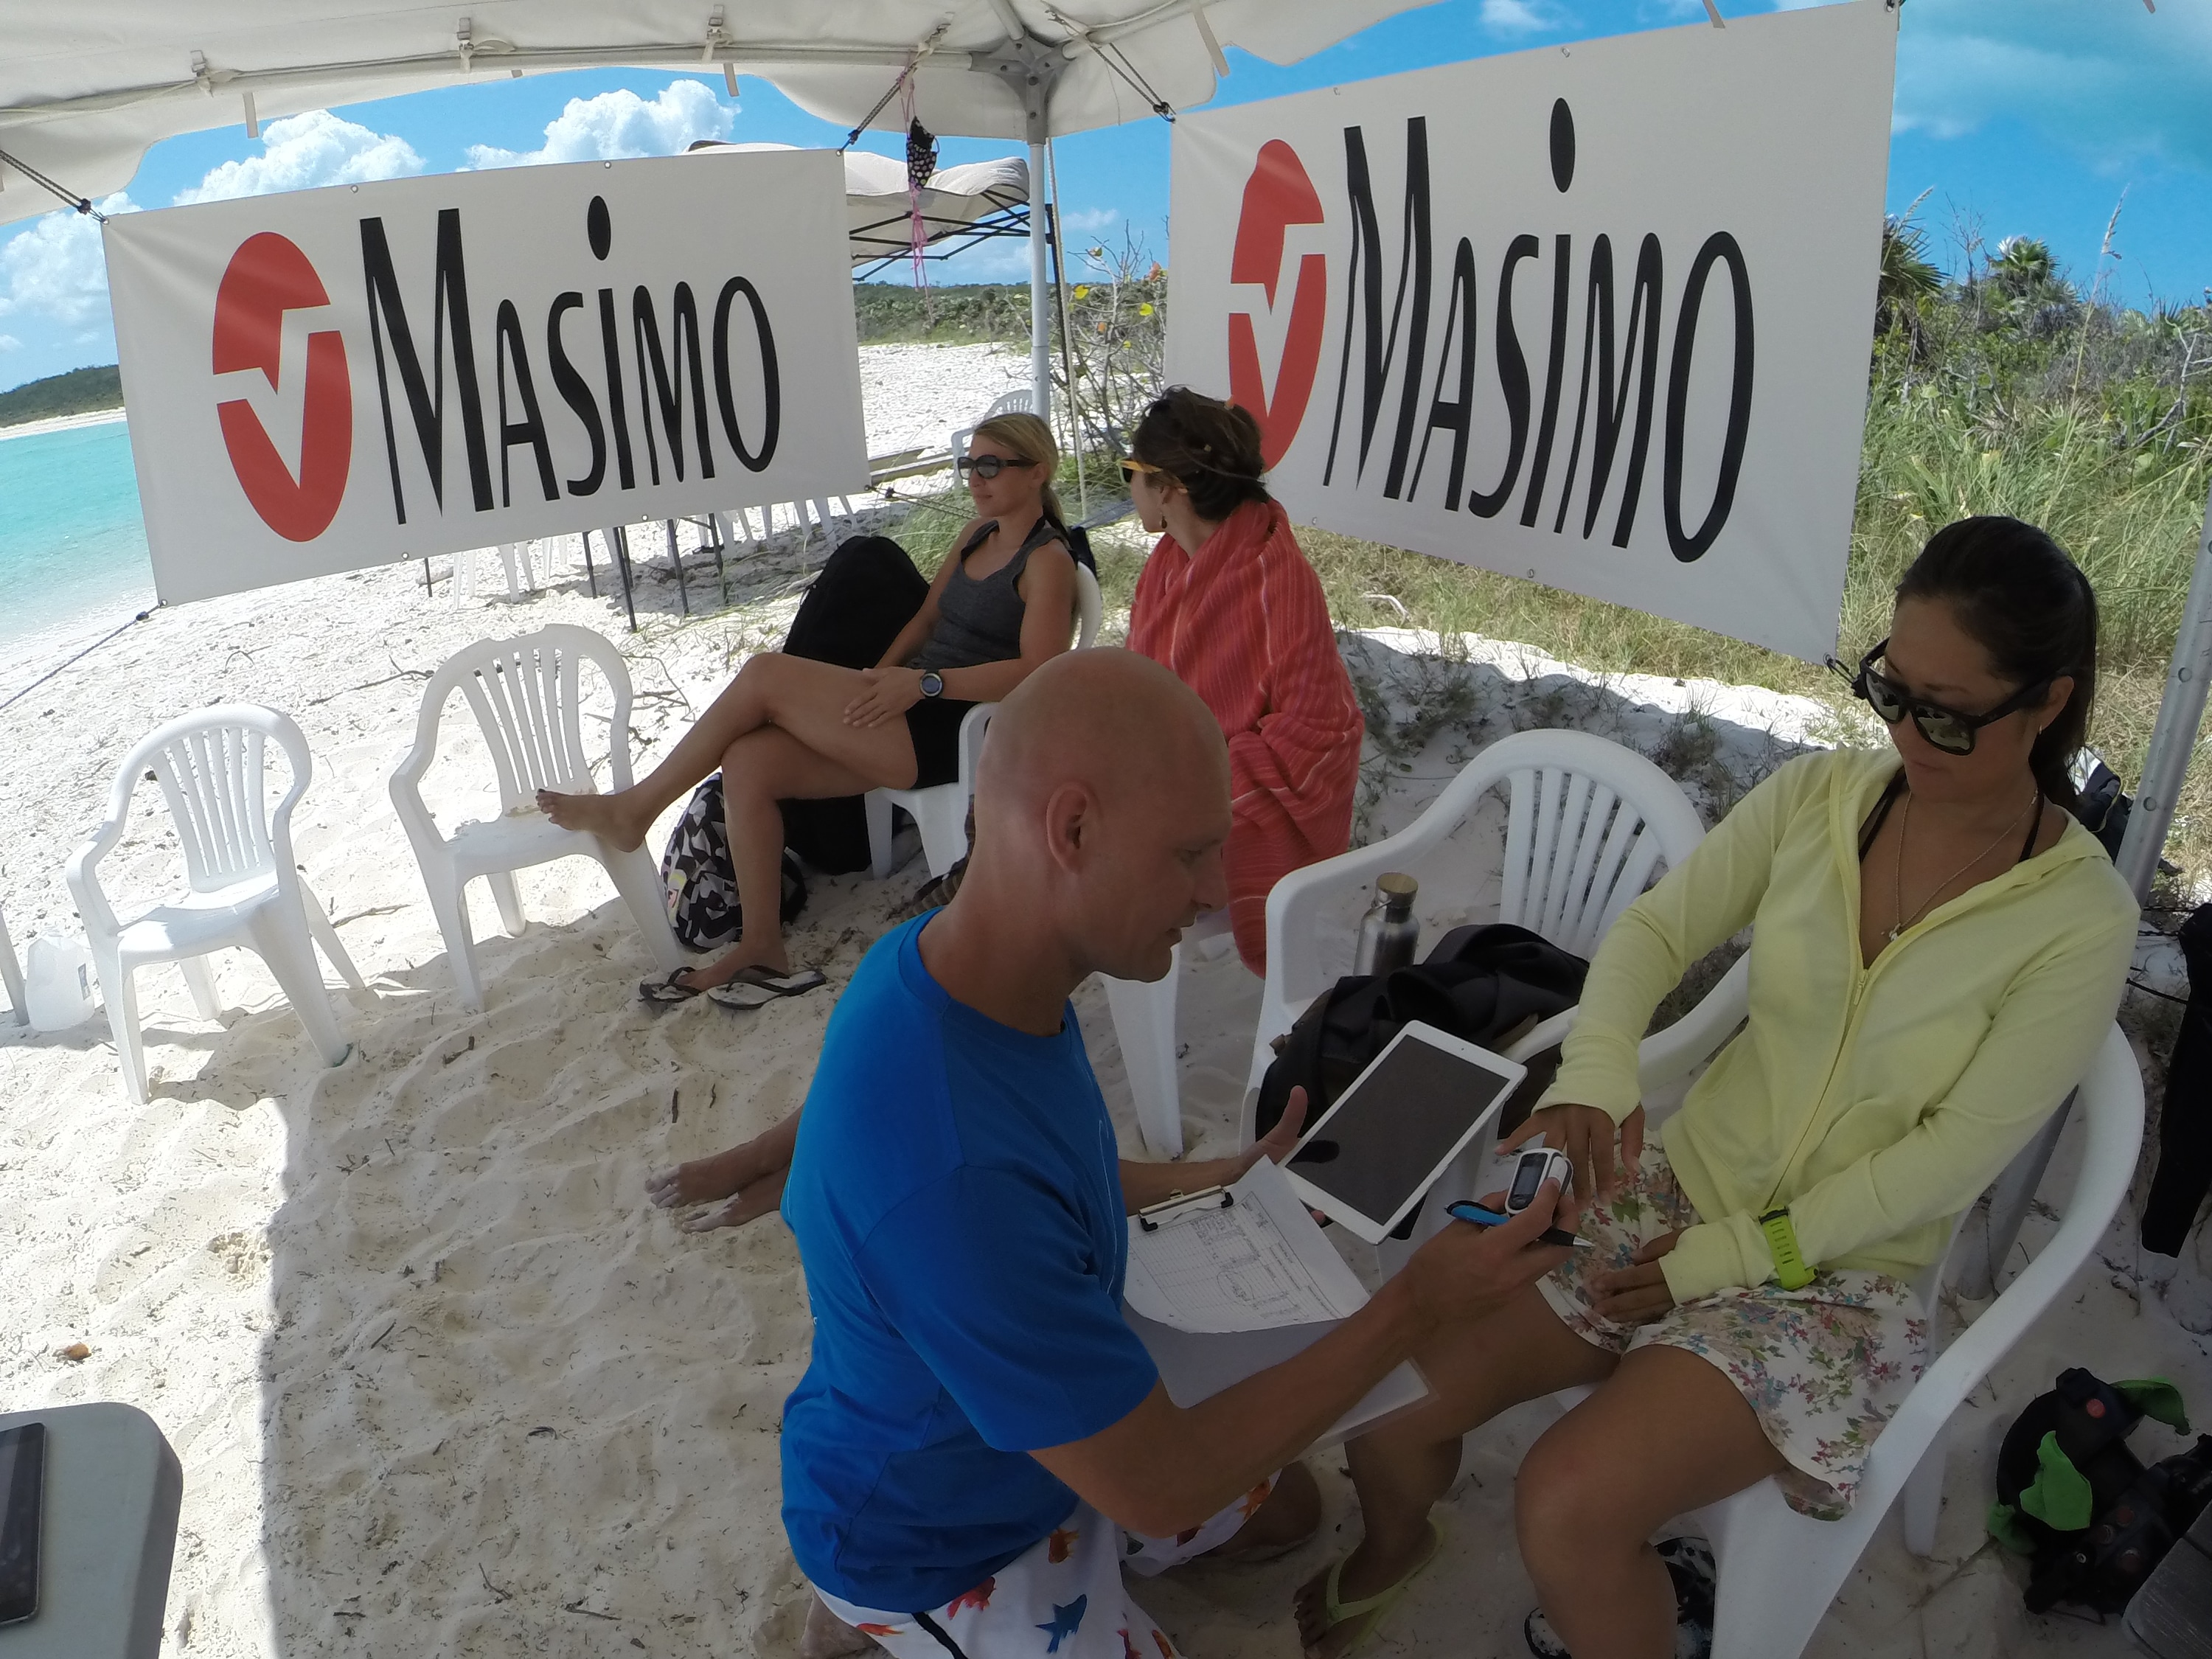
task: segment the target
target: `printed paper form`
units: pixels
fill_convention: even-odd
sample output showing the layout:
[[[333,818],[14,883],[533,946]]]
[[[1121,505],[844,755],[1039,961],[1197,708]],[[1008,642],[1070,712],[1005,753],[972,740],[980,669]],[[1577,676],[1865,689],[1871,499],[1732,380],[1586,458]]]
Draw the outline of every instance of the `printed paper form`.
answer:
[[[1158,1214],[1157,1231],[1146,1231],[1133,1217],[1125,1294],[1129,1308],[1146,1318],[1184,1332],[1206,1333],[1256,1331],[1341,1319],[1364,1305],[1367,1294],[1297,1199],[1278,1166],[1264,1158],[1231,1189],[1236,1201],[1224,1207],[1211,1198]]]

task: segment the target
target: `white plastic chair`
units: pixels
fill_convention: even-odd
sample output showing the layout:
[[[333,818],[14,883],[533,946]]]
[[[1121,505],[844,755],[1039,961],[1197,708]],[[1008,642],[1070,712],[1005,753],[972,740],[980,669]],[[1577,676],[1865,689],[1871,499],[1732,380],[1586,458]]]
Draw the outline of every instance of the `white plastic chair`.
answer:
[[[1267,966],[1239,1132],[1239,1146],[1251,1144],[1258,1087],[1273,1055],[1272,1040],[1288,1031],[1309,1002],[1352,969],[1351,959],[1325,960],[1320,923],[1330,906],[1391,870],[1407,868],[1459,829],[1493,787],[1509,788],[1499,921],[1526,927],[1563,948],[1587,957],[1621,911],[1646,888],[1658,864],[1678,865],[1703,838],[1705,829],[1679,786],[1655,764],[1632,750],[1585,732],[1544,728],[1517,733],[1491,744],[1474,758],[1416,820],[1392,837],[1292,872],[1276,884],[1267,904]],[[1164,979],[1145,987],[1109,981],[1108,990],[1146,1146],[1157,1157],[1180,1155],[1182,1132],[1175,1064],[1175,966]],[[1517,1060],[1559,1042],[1571,1024],[1572,1011],[1540,1024],[1507,1052]]]
[[[16,1024],[28,1024],[25,984],[21,965],[7,928],[3,914],[0,914],[0,981],[3,981],[12,1019]]]
[[[1890,1505],[1902,1493],[1905,1542],[1917,1556],[1932,1554],[1944,1479],[1943,1430],[1958,1407],[2063,1291],[2087,1259],[2128,1192],[2143,1133],[2143,1100],[2139,1069],[2118,1025],[2112,1028],[2075,1093],[2086,1131],[2082,1159],[2064,1219],[2054,1237],[1984,1313],[1933,1362],[1874,1443],[1851,1510],[1840,1521],[1812,1520],[1790,1509],[1772,1478],[1681,1519],[1711,1542],[1720,1572],[1712,1659],[1792,1659],[1802,1652]],[[1748,954],[1690,1013],[1639,1047],[1640,1082],[1646,1097],[1677,1088],[1727,1040],[1748,1013]],[[2057,1113],[1996,1183],[2027,1182],[2029,1196],[2055,1137]],[[1917,1279],[1916,1289],[1933,1322],[1948,1255]],[[1554,1396],[1564,1407],[1579,1404],[1592,1390],[1577,1388]]]
[[[874,788],[863,798],[874,878],[885,879],[893,869],[892,808],[907,811],[919,830],[932,876],[943,875],[969,851],[965,822],[985,732],[997,703],[975,704],[963,719],[959,735],[959,772],[954,782],[915,789]],[[1103,621],[1103,599],[1096,576],[1079,562],[1075,568],[1077,613],[1076,650],[1092,647]]]
[[[948,446],[949,454],[956,460],[966,453],[976,427],[1000,415],[1017,412],[1032,412],[1032,392],[1028,388],[1020,388],[1006,392],[994,401],[983,415],[970,427],[954,430],[949,438]]]
[[[588,659],[604,673],[613,696],[608,748],[611,787],[627,789],[632,780],[628,738],[632,687],[621,654],[603,635],[585,628],[556,623],[519,638],[477,642],[447,659],[427,685],[413,744],[396,765],[388,784],[397,814],[414,848],[465,1003],[472,1010],[483,1006],[464,890],[477,876],[488,878],[506,932],[518,936],[526,926],[513,871],[578,854],[599,861],[627,905],[656,963],[665,971],[683,967],[688,959],[670,928],[657,867],[643,846],[619,853],[589,834],[560,829],[538,811],[534,798],[539,788],[574,793],[598,791],[582,741],[580,668]],[[492,821],[463,823],[449,836],[441,832],[421,793],[421,781],[434,759],[443,708],[456,689],[465,695],[477,718],[495,769],[502,817]]]
[[[129,1096],[135,1104],[147,1102],[147,1082],[135,991],[135,969],[158,962],[179,963],[200,1017],[212,1020],[221,1013],[210,952],[235,945],[260,954],[327,1064],[337,1066],[350,1050],[336,1022],[313,952],[316,942],[349,986],[364,988],[327,915],[297,871],[290,835],[291,813],[312,779],[312,757],[304,735],[289,715],[254,705],[224,705],[183,715],[142,739],[118,769],[105,819],[70,860],[66,880],[85,927]],[[100,883],[96,867],[125,834],[136,785],[151,769],[173,817],[189,890],[173,900],[121,920]],[[264,759],[272,738],[288,761],[291,783],[272,813],[267,801]]]

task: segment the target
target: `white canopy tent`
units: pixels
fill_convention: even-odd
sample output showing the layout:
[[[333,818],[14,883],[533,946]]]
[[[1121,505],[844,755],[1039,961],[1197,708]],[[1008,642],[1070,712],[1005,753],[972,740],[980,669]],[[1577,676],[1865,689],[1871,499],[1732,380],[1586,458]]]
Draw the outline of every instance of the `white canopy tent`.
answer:
[[[854,149],[843,152],[843,162],[853,264],[864,266],[895,258],[910,251],[912,216],[918,211],[925,241],[933,244],[953,239],[1026,234],[1030,171],[1023,156],[1006,156],[939,169],[931,175],[914,198],[905,166],[893,157]],[[796,147],[774,143],[720,143],[705,140],[690,147],[693,154],[726,149],[742,152],[788,150]]]
[[[895,88],[910,70],[915,118],[939,135],[1018,138],[1027,143],[1030,222],[1044,224],[1045,144],[1051,137],[1176,112],[1209,100],[1231,43],[1271,62],[1291,63],[1426,0],[1083,0],[1080,17],[1049,0],[815,0],[742,8],[699,0],[459,0],[448,8],[385,0],[0,0],[0,223],[50,210],[49,187],[74,202],[121,188],[152,143],[179,133],[482,79],[584,68],[721,69],[733,92],[739,72],[768,78],[806,110],[837,123],[904,125]],[[2120,869],[2140,895],[2147,891],[2195,743],[2212,676],[2212,505]],[[1050,411],[1046,238],[1030,237],[1033,407]]]
[[[0,223],[52,208],[41,176],[74,202],[121,188],[150,144],[173,135],[480,79],[599,67],[722,69],[733,91],[739,73],[767,78],[809,112],[841,124],[905,123],[893,90],[911,70],[915,118],[938,135],[1018,138],[1027,143],[1030,224],[1044,225],[1045,144],[1050,137],[1174,112],[1211,98],[1230,43],[1273,63],[1291,63],[1425,0],[1084,0],[1079,16],[1050,0],[809,0],[767,8],[690,0],[461,0],[447,8],[388,0],[0,0]],[[1030,237],[1033,407],[1050,411],[1045,238]]]

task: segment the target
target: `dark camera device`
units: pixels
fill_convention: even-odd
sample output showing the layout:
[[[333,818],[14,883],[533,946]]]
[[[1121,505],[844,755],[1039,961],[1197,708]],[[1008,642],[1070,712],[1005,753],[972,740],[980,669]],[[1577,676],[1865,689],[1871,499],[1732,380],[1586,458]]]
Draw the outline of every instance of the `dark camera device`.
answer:
[[[33,1620],[38,1611],[40,1571],[40,1534],[46,1437],[44,1425],[29,1422],[0,1432],[0,1627]]]
[[[1572,1194],[1572,1164],[1565,1154],[1555,1150],[1539,1148],[1522,1152],[1517,1161],[1504,1206],[1508,1213],[1518,1213],[1533,1203],[1546,1180],[1557,1179],[1563,1198]]]

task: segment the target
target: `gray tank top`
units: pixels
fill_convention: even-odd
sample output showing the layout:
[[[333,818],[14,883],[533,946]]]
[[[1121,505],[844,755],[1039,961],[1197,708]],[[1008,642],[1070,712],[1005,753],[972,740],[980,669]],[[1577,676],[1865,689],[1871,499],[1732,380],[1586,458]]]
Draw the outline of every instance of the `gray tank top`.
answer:
[[[965,559],[999,527],[995,520],[982,526],[957,555],[957,563],[939,599],[939,616],[933,632],[908,665],[918,668],[944,670],[1019,658],[1021,652],[1021,633],[1025,605],[1016,585],[1035,549],[1062,538],[1065,532],[1048,518],[1041,518],[1017,551],[1003,568],[981,580],[972,579],[965,569]]]

